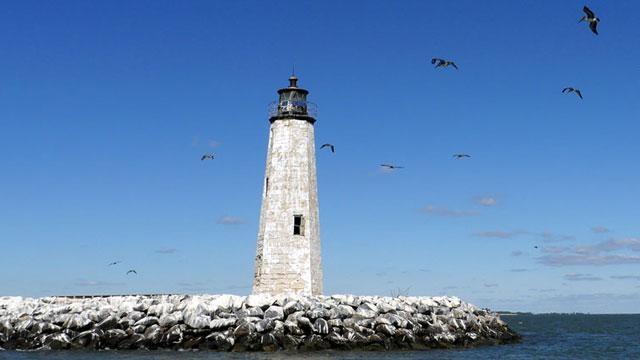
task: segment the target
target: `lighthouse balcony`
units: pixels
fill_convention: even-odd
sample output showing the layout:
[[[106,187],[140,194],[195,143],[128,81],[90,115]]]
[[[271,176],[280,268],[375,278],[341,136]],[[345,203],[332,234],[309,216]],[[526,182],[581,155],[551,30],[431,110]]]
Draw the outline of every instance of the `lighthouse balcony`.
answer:
[[[297,117],[303,117],[304,119],[311,118],[315,119],[317,116],[317,106],[315,103],[304,100],[284,100],[282,101],[275,101],[269,104],[268,108],[268,112],[270,119]]]

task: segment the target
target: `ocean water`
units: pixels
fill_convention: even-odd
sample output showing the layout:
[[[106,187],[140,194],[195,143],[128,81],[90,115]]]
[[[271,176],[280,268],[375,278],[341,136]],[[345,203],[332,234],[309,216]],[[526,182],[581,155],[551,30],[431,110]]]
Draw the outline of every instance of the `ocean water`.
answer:
[[[543,315],[526,315],[504,316],[506,322],[523,336],[523,341],[517,344],[454,350],[406,351],[398,352],[345,352],[331,351],[311,353],[292,353],[288,352],[268,353],[228,353],[204,351],[199,352],[151,351],[118,351],[84,352],[80,351],[0,352],[0,360],[29,360],[33,359],[52,360],[82,360],[87,359],[110,360],[155,360],[254,359],[364,359],[368,360],[381,359],[497,359],[501,360],[510,359],[640,359],[640,315],[574,315],[547,314]]]

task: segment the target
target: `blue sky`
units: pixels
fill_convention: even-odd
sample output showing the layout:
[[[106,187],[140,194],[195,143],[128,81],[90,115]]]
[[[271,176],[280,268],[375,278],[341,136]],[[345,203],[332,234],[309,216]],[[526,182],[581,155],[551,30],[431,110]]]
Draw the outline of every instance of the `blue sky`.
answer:
[[[456,295],[483,307],[528,311],[640,312],[640,170],[638,166],[640,103],[638,1],[589,1],[601,21],[597,37],[581,22],[583,1],[472,1],[260,2],[160,1],[62,2],[15,1],[4,4],[0,16],[0,250],[0,295],[31,295],[158,292],[247,294],[250,290],[268,133],[267,106],[286,83],[294,63],[299,80],[319,107],[315,142],[336,144],[336,155],[321,150],[317,155],[325,293],[387,294],[400,288],[412,295]],[[433,69],[432,56],[454,60],[460,69]],[[391,173],[381,173],[376,165],[388,162],[406,167]],[[581,88],[585,100],[560,93],[565,86]],[[200,162],[204,152],[216,152],[215,161]],[[452,160],[458,151],[473,155],[470,160]],[[137,269],[140,276],[125,276],[129,268]]]

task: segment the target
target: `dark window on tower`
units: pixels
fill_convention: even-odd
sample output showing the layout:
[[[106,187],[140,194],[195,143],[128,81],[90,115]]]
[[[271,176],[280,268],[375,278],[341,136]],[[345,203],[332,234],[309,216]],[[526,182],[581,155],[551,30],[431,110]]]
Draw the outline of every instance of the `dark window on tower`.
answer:
[[[294,221],[293,234],[296,235],[303,235],[304,231],[303,216],[301,215],[294,215]]]

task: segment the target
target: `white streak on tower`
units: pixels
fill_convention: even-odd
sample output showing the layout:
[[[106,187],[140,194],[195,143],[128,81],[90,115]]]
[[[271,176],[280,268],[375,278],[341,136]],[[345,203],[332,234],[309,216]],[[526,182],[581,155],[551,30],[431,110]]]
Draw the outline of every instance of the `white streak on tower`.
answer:
[[[270,132],[257,245],[253,290],[253,294],[288,294],[317,295],[322,293],[322,276],[319,228],[319,221],[314,136],[315,108],[306,99],[308,91],[297,87],[297,77],[291,75],[289,87],[278,90],[279,99],[270,113]]]

